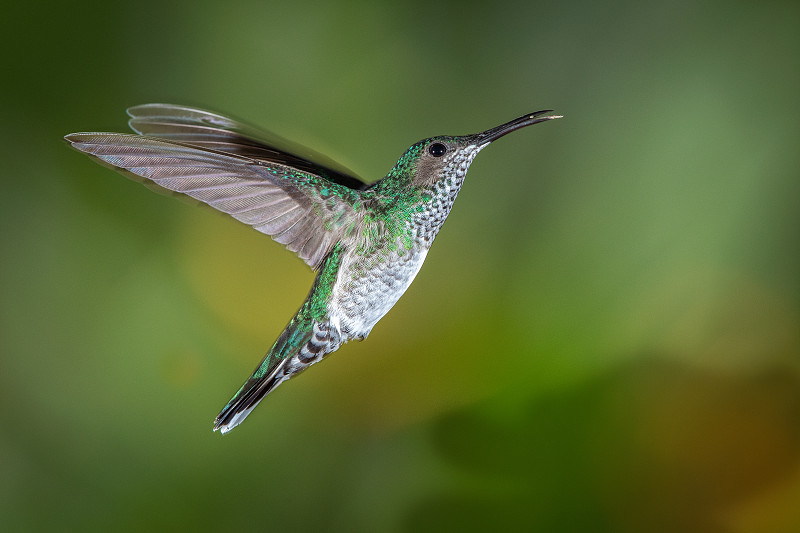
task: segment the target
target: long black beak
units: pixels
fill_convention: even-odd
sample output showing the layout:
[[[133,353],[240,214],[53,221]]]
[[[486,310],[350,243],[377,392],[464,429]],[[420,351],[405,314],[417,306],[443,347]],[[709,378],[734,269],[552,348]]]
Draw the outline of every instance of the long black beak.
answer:
[[[542,110],[531,113],[525,115],[506,123],[477,134],[476,136],[479,144],[487,144],[509,133],[521,128],[542,122],[563,117],[558,115],[544,115],[553,111],[551,110]]]

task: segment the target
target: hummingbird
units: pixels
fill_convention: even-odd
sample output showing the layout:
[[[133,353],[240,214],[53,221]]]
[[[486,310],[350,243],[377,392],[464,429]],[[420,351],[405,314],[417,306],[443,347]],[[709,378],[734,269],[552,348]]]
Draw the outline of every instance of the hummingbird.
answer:
[[[536,111],[474,135],[432,137],[419,141],[405,151],[385,176],[369,185],[329,159],[242,122],[201,109],[169,104],[144,104],[127,109],[133,134],[96,132],[68,134],[65,139],[72,147],[137,180],[192,198],[225,213],[267,235],[296,254],[317,274],[307,298],[251,375],[215,419],[213,429],[225,434],[240,424],[267,394],[351,340],[364,340],[379,320],[392,308],[417,275],[460,190],[471,162],[480,151],[498,138],[521,128],[558,118],[551,110]]]

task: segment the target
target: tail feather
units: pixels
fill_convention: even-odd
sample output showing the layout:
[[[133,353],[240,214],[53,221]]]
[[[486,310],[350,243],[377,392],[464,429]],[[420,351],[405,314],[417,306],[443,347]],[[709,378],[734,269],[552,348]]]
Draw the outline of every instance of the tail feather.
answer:
[[[246,382],[222,410],[215,420],[213,429],[224,434],[231,430],[241,423],[267,394],[288,378],[283,370],[289,358],[285,358],[274,369],[270,374],[257,379],[258,371],[250,378]]]
[[[306,301],[251,376],[222,410],[215,420],[214,429],[226,433],[241,423],[265,396],[283,382],[293,377],[338,348],[348,337],[342,337],[338,327],[333,325],[328,316],[320,313],[317,292],[324,289],[328,294],[336,278],[336,273],[340,263],[340,254],[332,252],[325,260]]]
[[[283,332],[270,351],[251,376],[222,410],[215,420],[214,429],[226,433],[241,423],[265,396],[283,382],[293,377],[338,348],[341,342],[338,330],[331,328],[329,323],[304,320],[301,311]]]
[[[281,335],[251,376],[227,404],[216,418],[213,429],[225,434],[243,421],[264,397],[284,381],[296,374],[303,369],[297,369],[293,363],[302,348],[311,338],[313,334],[313,327],[309,324],[304,324],[295,317]]]

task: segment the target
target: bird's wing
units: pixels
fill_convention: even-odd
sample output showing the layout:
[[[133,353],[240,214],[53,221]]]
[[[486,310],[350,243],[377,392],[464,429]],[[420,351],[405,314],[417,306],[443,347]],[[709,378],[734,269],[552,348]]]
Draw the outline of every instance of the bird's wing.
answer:
[[[283,244],[316,270],[335,243],[352,228],[361,208],[361,199],[359,191],[334,182],[321,175],[280,163],[238,155],[232,150],[213,150],[200,143],[191,144],[141,135],[110,133],[75,133],[64,137],[73,147],[96,158],[101,162],[156,184],[165,189],[191,197],[232,216]]]
[[[126,111],[130,117],[129,125],[136,133],[246,157],[260,161],[275,163],[295,168],[318,175],[338,184],[354,189],[364,189],[367,185],[349,170],[323,155],[238,120],[200,109],[169,104],[152,103],[131,107]]]

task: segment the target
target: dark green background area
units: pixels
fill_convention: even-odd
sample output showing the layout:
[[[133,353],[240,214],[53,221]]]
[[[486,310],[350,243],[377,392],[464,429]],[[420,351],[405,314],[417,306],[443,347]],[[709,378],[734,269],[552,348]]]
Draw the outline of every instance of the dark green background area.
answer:
[[[6,531],[468,531],[787,533],[800,531],[800,23],[797,2],[679,2],[343,2],[132,2],[17,4],[5,6],[0,28],[3,70],[0,184],[0,523]],[[476,132],[537,109],[554,109],[566,118],[510,134],[478,155],[450,218],[409,291],[363,343],[353,343],[269,396],[240,428],[224,437],[211,432],[212,420],[270,346],[308,291],[314,276],[301,261],[262,235],[222,215],[154,193],[68,149],[60,138],[73,131],[126,131],[125,108],[150,101],[198,105],[237,116],[329,155],[370,181],[381,178],[408,145],[426,136]]]

